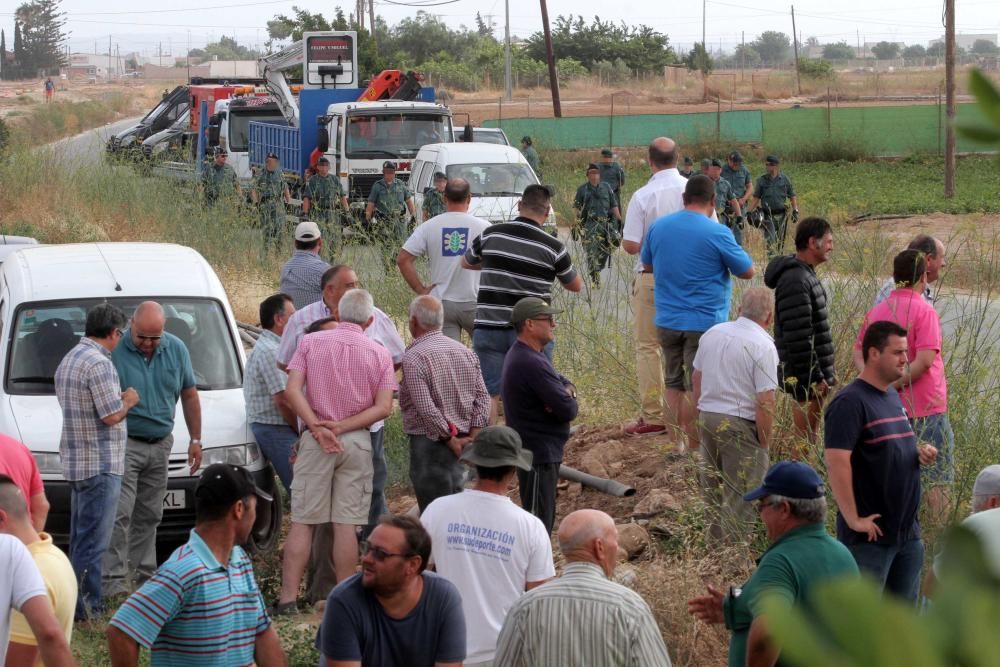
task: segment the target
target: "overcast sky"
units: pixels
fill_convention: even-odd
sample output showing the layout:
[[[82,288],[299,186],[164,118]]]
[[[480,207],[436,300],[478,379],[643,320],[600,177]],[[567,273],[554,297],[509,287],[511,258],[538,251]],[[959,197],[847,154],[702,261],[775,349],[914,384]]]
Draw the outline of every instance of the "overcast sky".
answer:
[[[153,56],[162,42],[163,53],[183,54],[189,42],[195,48],[226,34],[247,45],[263,45],[267,38],[265,23],[277,13],[290,13],[292,5],[332,15],[336,1],[298,0],[250,0],[240,3],[233,0],[183,0],[63,0],[62,7],[67,13],[72,51],[99,51],[106,54],[109,36],[122,54],[135,50]],[[885,0],[881,3],[870,0],[800,0],[796,4],[796,24],[803,39],[815,35],[821,43],[889,40],[923,44],[943,34],[940,0]],[[686,49],[702,38],[702,4],[696,0],[633,0],[617,6],[630,8],[632,13],[609,15],[607,0],[547,0],[550,18],[571,13],[625,21],[630,24],[644,23],[668,35],[672,44]],[[707,39],[712,50],[721,46],[728,50],[740,42],[742,30],[748,42],[765,29],[791,33],[790,9],[771,0],[707,0]],[[453,26],[474,26],[476,13],[491,15],[497,36],[503,38],[505,0],[376,0],[375,11],[392,24],[420,10],[419,4],[436,5],[424,7]],[[1000,0],[957,0],[958,33],[1000,33]],[[542,27],[538,0],[510,0],[510,26],[514,36],[528,36]],[[13,11],[23,0],[0,0],[0,27],[5,28],[10,49]],[[354,9],[354,0],[343,1],[345,12]]]

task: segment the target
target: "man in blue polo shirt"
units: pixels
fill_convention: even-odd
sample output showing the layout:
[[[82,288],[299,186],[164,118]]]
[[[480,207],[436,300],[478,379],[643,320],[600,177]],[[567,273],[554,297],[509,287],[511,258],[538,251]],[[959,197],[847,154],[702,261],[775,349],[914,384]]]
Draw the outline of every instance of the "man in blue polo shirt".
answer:
[[[640,258],[645,272],[652,272],[654,280],[655,319],[664,359],[667,407],[674,427],[687,435],[690,449],[697,449],[699,440],[695,420],[695,407],[691,399],[693,363],[701,335],[713,326],[729,319],[731,292],[730,274],[743,279],[753,278],[754,272],[751,258],[736,242],[728,228],[710,219],[715,210],[714,182],[707,176],[697,175],[688,179],[683,196],[684,209],[653,222],[642,245]]]
[[[196,524],[187,543],[175,551],[146,583],[125,601],[109,622],[107,633],[111,662],[116,667],[138,665],[139,645],[151,650],[152,667],[189,667],[256,664],[260,667],[285,666],[287,662],[277,634],[265,609],[249,557],[240,545],[246,542],[254,524],[258,500],[273,502],[273,498],[256,487],[246,469],[228,464],[213,464],[204,471],[195,490]]]
[[[911,602],[917,600],[924,550],[918,518],[920,499],[920,465],[929,465],[936,459],[937,449],[929,443],[919,445],[894,384],[904,376],[907,364],[907,331],[894,322],[877,320],[869,325],[862,340],[864,369],[856,380],[842,389],[831,402],[825,414],[825,456],[831,488],[838,507],[837,536],[850,550],[861,570],[876,578],[885,590]]]
[[[111,356],[123,387],[135,387],[141,400],[128,414],[124,472],[111,543],[104,561],[104,594],[111,595],[129,592],[127,578],[131,572],[138,584],[148,579],[156,568],[156,529],[162,518],[164,496],[167,486],[168,462],[173,443],[174,421],[177,403],[180,399],[190,441],[188,449],[188,462],[192,476],[200,466],[202,452],[200,403],[188,350],[179,338],[165,331],[166,316],[161,305],[151,300],[140,304],[134,312],[129,329]]]

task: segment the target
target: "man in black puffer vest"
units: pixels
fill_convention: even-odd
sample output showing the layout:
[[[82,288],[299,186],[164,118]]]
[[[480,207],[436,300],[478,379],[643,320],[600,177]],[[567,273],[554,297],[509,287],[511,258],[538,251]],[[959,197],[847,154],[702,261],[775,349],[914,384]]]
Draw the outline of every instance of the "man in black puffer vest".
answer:
[[[775,257],[767,266],[764,278],[765,286],[775,290],[774,338],[779,358],[778,378],[781,389],[796,399],[793,414],[797,434],[814,442],[817,436],[822,399],[836,383],[833,342],[828,317],[826,292],[815,272],[815,267],[826,261],[833,248],[833,237],[830,224],[822,218],[810,217],[798,223],[795,234],[796,254]]]

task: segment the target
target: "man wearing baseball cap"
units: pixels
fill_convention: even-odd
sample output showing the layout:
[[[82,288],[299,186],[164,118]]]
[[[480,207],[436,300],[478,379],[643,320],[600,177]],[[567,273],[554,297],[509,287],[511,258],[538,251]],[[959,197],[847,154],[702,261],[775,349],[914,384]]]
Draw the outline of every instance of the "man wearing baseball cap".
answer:
[[[251,194],[252,202],[258,206],[261,226],[265,240],[275,244],[279,243],[285,220],[285,211],[283,203],[291,203],[289,188],[279,167],[279,159],[277,154],[268,152],[265,162],[265,168],[257,173],[254,179]]]
[[[723,624],[731,632],[728,667],[751,665],[774,665],[781,650],[769,641],[766,617],[762,613],[762,600],[773,596],[788,606],[809,606],[812,588],[829,580],[858,576],[858,568],[849,550],[826,532],[825,523],[827,505],[824,484],[816,472],[804,462],[782,461],[769,468],[761,486],[745,495],[744,501],[756,501],[757,509],[766,528],[770,546],[760,558],[755,572],[741,588],[731,587],[727,593],[708,585],[707,595],[688,600],[689,613],[708,624]]]
[[[617,201],[621,204],[621,190],[625,181],[625,173],[623,168],[619,162],[615,160],[613,151],[609,148],[603,148],[601,151],[601,160],[598,166],[601,181],[609,185],[614,193]],[[618,222],[618,228],[619,236],[621,233],[621,219]]]
[[[325,157],[321,157],[317,162],[315,175],[309,178],[304,187],[302,198],[302,214],[311,220],[322,224],[328,233],[327,250],[330,257],[335,257],[339,254],[342,235],[342,227],[350,210],[349,203],[339,178],[330,172],[330,161]]]
[[[322,297],[322,278],[325,272],[332,267],[320,257],[324,244],[320,227],[315,221],[302,221],[296,227],[294,237],[295,250],[293,255],[283,266],[280,273],[279,291],[291,297],[297,309],[319,301]]]
[[[396,163],[386,160],[383,164],[383,178],[374,184],[368,198],[365,214],[365,218],[370,224],[374,222],[379,227],[375,232],[380,240],[395,249],[401,246],[407,237],[407,211],[412,218],[416,213],[412,194],[406,185],[396,178]],[[392,257],[396,257],[394,251]]]
[[[489,426],[478,433],[463,452],[461,460],[476,468],[477,480],[473,488],[434,500],[421,515],[421,521],[431,538],[433,562],[437,572],[455,584],[462,596],[467,636],[467,656],[464,665],[473,666],[491,662],[507,611],[521,595],[555,576],[550,538],[541,520],[514,504],[507,495],[518,471],[531,471],[532,452],[522,448],[522,442],[516,431],[506,426]],[[480,537],[471,537],[477,529]]]
[[[107,633],[111,661],[116,665],[137,665],[140,645],[151,650],[152,664],[186,666],[255,663],[262,667],[287,665],[278,637],[265,609],[249,557],[240,545],[246,542],[254,525],[258,501],[273,502],[273,498],[256,487],[250,475],[244,468],[228,464],[213,464],[204,470],[194,492],[196,523],[187,543],[176,550],[144,584],[125,601],[110,621]]]
[[[447,211],[445,191],[448,180],[447,176],[444,172],[438,171],[434,174],[433,181],[433,185],[426,187],[423,193],[422,213],[424,222]]]
[[[766,172],[757,179],[753,192],[753,197],[748,209],[748,213],[760,208],[763,214],[763,223],[769,256],[781,255],[789,218],[794,225],[799,221],[798,200],[793,185],[787,176],[780,171],[780,159],[774,155],[768,155],[765,160]],[[786,202],[790,202],[791,213],[788,213],[788,206]]]
[[[228,154],[225,148],[221,146],[216,146],[213,151],[213,163],[205,166],[201,176],[201,187],[205,200],[206,205],[213,206],[219,199],[232,200],[234,196],[242,192],[235,172],[231,166],[226,163]]]
[[[595,288],[600,286],[600,273],[609,262],[613,246],[618,245],[618,230],[621,224],[619,201],[608,182],[603,181],[598,165],[591,163],[586,170],[587,181],[577,189],[573,205],[579,216],[579,227],[573,227],[574,238],[582,238],[591,282]]]
[[[738,151],[734,151],[728,155],[727,164],[722,168],[721,177],[729,182],[731,186],[732,193],[738,201],[741,208],[745,210],[749,199],[753,191],[751,174],[744,165],[743,157]]]
[[[541,519],[548,534],[552,531],[555,519],[556,488],[565,444],[570,434],[570,423],[576,418],[578,411],[576,389],[572,382],[557,372],[543,350],[554,338],[556,315],[562,313],[538,297],[527,297],[518,301],[513,310],[511,319],[518,338],[506,355],[501,376],[501,393],[507,425],[514,429],[533,454],[531,471],[518,470],[519,490],[522,507]]]
[[[678,170],[679,174],[685,178],[689,178],[695,174],[693,170],[693,159],[689,156],[684,156],[683,161],[683,167]]]

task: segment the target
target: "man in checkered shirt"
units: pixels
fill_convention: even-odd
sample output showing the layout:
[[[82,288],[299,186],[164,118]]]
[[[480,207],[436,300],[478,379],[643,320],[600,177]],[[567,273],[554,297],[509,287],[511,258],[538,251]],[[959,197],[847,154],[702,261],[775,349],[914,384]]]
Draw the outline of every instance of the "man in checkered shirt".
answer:
[[[368,523],[373,474],[372,443],[367,428],[390,414],[397,385],[391,355],[383,346],[367,337],[363,331],[373,323],[374,306],[371,295],[365,290],[353,289],[345,292],[338,305],[340,322],[336,328],[304,335],[288,365],[289,376],[285,397],[305,427],[294,464],[291,503],[291,526],[285,543],[281,593],[274,613],[286,613],[295,606],[298,590],[308,558],[314,527],[333,523],[333,561],[338,582],[354,574],[358,561],[358,546],[355,529]]]
[[[76,620],[85,620],[100,613],[102,605],[102,558],[110,542],[124,471],[126,432],[124,421],[129,410],[139,402],[139,396],[133,387],[121,392],[119,377],[110,355],[122,337],[122,329],[127,323],[124,313],[112,304],[102,303],[87,313],[84,336],[64,357],[55,372],[54,383],[63,418],[60,453],[63,474],[71,489],[70,541],[69,556],[79,582]]]
[[[410,477],[421,512],[435,498],[461,492],[465,468],[459,461],[462,451],[480,429],[488,425],[490,401],[476,354],[460,343],[445,336],[442,331],[444,311],[442,302],[431,295],[421,295],[412,300],[409,309],[409,329],[414,339],[404,354],[402,363],[403,377],[400,388],[400,402],[404,431],[410,438]]]

